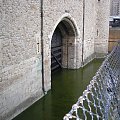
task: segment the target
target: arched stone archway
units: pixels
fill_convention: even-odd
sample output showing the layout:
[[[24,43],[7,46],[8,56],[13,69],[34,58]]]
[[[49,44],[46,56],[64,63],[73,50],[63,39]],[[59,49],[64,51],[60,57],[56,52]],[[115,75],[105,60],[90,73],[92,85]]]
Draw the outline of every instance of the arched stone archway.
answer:
[[[75,27],[75,26],[72,21],[68,18],[66,18],[66,17],[62,19],[59,23],[54,31],[53,36],[52,34],[51,47],[51,66],[52,70],[53,70],[59,67],[71,69],[73,69],[77,68],[77,54],[76,43],[78,35],[77,30]]]

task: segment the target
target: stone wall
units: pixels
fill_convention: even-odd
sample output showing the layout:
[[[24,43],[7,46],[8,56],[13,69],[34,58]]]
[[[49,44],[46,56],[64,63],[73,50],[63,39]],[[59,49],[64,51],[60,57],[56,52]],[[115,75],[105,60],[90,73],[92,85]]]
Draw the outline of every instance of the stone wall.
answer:
[[[76,38],[72,44],[74,44],[78,52],[76,56],[78,56],[77,58],[73,58],[77,60],[76,65],[78,69],[81,65],[81,61],[82,47],[82,42],[83,24],[83,2],[80,0],[58,0],[50,0],[52,1],[47,0],[45,2],[44,0],[43,7],[44,12],[43,21],[43,31],[44,49],[44,71],[45,87],[46,91],[51,88],[51,65],[51,42],[52,36],[57,26],[64,18],[68,18],[76,28],[75,28],[78,34],[76,37]],[[75,55],[76,51],[76,49],[74,53]]]
[[[40,21],[40,2],[37,0],[36,1],[30,0],[1,0],[0,3],[0,56],[0,89],[0,120],[9,120],[25,109],[25,108],[29,106],[37,100],[43,95],[42,88],[42,74],[41,69],[42,71],[42,65],[41,54],[37,54],[36,35],[37,33],[39,39],[41,38],[39,33],[40,33],[41,28]]]
[[[84,66],[86,64],[94,58],[94,46],[95,32],[96,28],[95,30],[96,18],[96,4],[95,0],[85,0],[84,3],[84,10],[85,8],[84,13],[84,45],[83,58],[83,62]]]
[[[66,22],[67,29],[73,29],[68,32],[74,32],[69,34],[69,36],[63,38],[65,45],[62,46],[64,47],[68,46],[69,54],[68,58],[64,58],[64,63],[68,60],[69,64],[69,68],[73,69],[77,69],[84,65],[94,58],[94,52],[97,56],[107,54],[108,36],[108,18],[109,0],[102,0],[98,2],[98,0],[61,0],[43,0],[43,5],[41,8],[41,1],[37,0],[1,0],[0,3],[0,29],[0,90],[0,120],[8,120],[14,117],[32,104],[43,96],[43,87],[46,92],[51,89],[51,44],[52,36],[56,28],[62,20],[65,24]],[[68,54],[65,49],[63,54]],[[66,44],[65,39],[69,42]],[[41,47],[43,44],[43,52]]]
[[[99,0],[101,1],[96,1],[96,6],[97,6],[96,8],[97,12],[96,27],[96,32],[95,45],[95,49],[96,57],[101,57],[105,56],[108,52],[108,46],[109,30],[109,23],[108,19],[110,14],[110,1],[108,0]]]

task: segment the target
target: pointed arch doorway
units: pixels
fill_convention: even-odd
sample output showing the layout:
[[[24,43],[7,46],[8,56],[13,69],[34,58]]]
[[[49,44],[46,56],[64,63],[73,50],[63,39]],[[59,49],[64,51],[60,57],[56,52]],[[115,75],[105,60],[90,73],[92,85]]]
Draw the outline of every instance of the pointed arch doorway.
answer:
[[[78,68],[76,67],[77,65],[76,46],[77,33],[74,25],[68,18],[64,18],[57,26],[52,36],[51,45],[51,70],[53,71],[60,68],[64,68],[73,69]]]

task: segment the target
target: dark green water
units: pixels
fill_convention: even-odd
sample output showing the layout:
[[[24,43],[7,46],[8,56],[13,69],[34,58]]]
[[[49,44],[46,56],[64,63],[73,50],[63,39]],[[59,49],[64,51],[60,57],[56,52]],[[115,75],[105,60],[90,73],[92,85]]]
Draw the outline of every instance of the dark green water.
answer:
[[[95,59],[84,67],[77,70],[71,70],[63,69],[56,72],[52,75],[52,88],[48,93],[48,94],[34,104],[30,107],[15,118],[12,120],[62,120],[63,116],[70,111],[71,107],[77,100],[82,94],[82,92],[86,89],[86,85],[87,86],[101,64],[103,60],[104,59]]]

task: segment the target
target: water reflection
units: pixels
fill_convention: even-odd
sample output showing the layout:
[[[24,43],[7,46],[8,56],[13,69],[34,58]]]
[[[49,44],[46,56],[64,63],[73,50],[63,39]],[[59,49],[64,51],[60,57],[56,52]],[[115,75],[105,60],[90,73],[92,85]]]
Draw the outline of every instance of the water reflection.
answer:
[[[52,75],[52,90],[49,91],[47,95],[37,102],[30,107],[25,111],[19,115],[15,118],[12,120],[62,120],[63,116],[70,110],[72,105],[76,102],[79,96],[81,96],[83,91],[89,83],[89,82],[95,74],[95,73],[101,64],[103,60],[101,59],[95,59],[83,68],[82,68],[78,70],[71,70],[63,69],[56,72]]]

